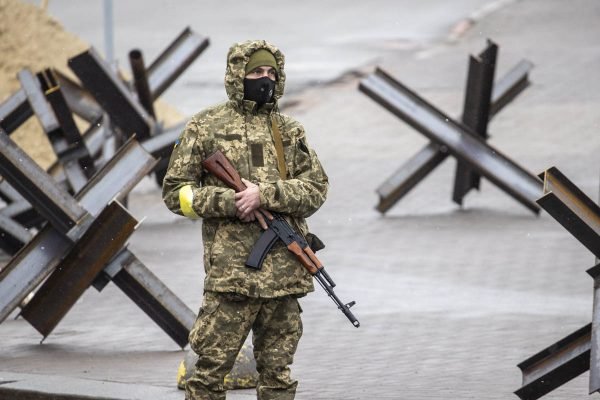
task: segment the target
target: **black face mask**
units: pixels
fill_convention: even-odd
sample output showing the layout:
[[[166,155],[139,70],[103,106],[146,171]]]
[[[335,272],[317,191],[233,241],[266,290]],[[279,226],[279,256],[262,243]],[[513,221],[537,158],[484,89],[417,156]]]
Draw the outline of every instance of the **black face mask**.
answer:
[[[269,77],[264,77],[257,79],[244,79],[244,99],[247,100],[255,101],[259,107],[271,101],[273,97],[275,89],[276,82],[271,80]]]

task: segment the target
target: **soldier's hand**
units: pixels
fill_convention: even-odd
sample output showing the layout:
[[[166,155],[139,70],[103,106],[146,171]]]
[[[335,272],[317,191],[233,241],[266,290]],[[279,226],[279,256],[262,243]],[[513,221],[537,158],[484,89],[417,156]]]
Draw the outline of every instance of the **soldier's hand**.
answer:
[[[246,189],[235,194],[235,205],[237,209],[236,215],[243,221],[246,222],[254,221],[256,217],[254,211],[260,207],[260,200],[259,189],[257,185],[242,178],[242,182],[248,187]]]
[[[260,226],[265,230],[269,229],[268,228],[268,225],[265,219],[266,218],[270,220],[274,220],[272,215],[269,211],[262,209],[254,211],[255,217],[259,222]]]
[[[268,225],[265,218],[273,219],[272,215],[267,211],[263,210],[259,211],[260,210],[255,210],[254,212],[247,217],[243,219],[238,213],[238,218],[239,218],[244,222],[251,222],[257,220],[262,229],[266,230],[267,228],[268,230]],[[265,213],[265,215],[262,214]]]

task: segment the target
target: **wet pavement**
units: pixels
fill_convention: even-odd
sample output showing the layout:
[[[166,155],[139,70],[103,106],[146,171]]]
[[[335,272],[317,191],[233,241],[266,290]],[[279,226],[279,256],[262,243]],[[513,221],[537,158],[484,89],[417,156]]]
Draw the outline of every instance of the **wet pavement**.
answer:
[[[500,45],[497,77],[525,57],[536,65],[530,76],[532,85],[494,118],[489,127],[490,143],[534,174],[555,165],[593,199],[598,200],[600,162],[600,97],[598,23],[600,4],[591,1],[527,0],[490,2],[463,2],[463,17],[472,16],[475,23],[461,35],[378,51],[367,49],[352,63],[340,57],[344,65],[335,71],[339,78],[320,85],[302,83],[288,97],[286,111],[302,122],[332,181],[328,201],[308,222],[328,247],[318,254],[337,284],[336,293],[345,301],[356,300],[354,311],[362,326],[355,330],[320,289],[301,301],[304,312],[304,334],[292,370],[300,382],[297,399],[511,399],[522,382],[517,364],[592,320],[592,280],[584,271],[595,264],[594,257],[543,210],[538,217],[485,179],[479,192],[468,193],[462,209],[450,201],[455,164],[450,158],[383,217],[374,208],[378,201],[375,189],[428,140],[356,89],[361,75],[371,72],[376,63],[450,115],[460,115],[469,54],[479,54],[489,37]],[[89,289],[54,332],[40,345],[40,335],[22,319],[9,319],[1,324],[0,382],[14,380],[14,384],[0,384],[0,389],[26,381],[33,387],[58,375],[67,387],[82,387],[80,394],[87,394],[85,382],[110,386],[111,398],[184,398],[175,387],[175,374],[184,353],[118,289],[111,284],[101,293]],[[147,217],[130,241],[130,249],[195,311],[200,304],[202,276],[200,224],[170,214],[160,201],[160,191],[149,178],[137,187],[130,199],[130,208],[135,217]],[[544,398],[549,399],[587,398],[587,372]],[[292,55],[288,57],[290,68],[295,68],[294,57],[301,57],[300,39],[281,36]],[[184,112],[191,112],[193,100],[186,96],[193,87],[172,91]],[[400,30],[389,32],[384,22],[372,34],[400,43],[405,39]],[[252,390],[230,392],[228,399],[254,399]],[[233,41],[233,32],[216,36],[211,47]],[[373,21],[388,21],[382,7],[373,7]],[[183,86],[198,78],[207,88],[214,84],[188,74]],[[224,58],[226,45],[211,50]],[[165,42],[181,29],[172,25]],[[338,60],[333,58],[318,65],[324,69]],[[320,59],[328,52],[325,47],[317,47]],[[450,32],[441,24],[433,32]],[[135,390],[154,390],[152,396]],[[210,61],[208,71],[218,68]]]

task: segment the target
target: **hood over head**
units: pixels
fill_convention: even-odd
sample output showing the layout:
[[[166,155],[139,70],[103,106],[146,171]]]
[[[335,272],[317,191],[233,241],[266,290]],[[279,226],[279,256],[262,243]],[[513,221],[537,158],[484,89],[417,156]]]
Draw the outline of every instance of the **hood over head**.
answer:
[[[244,100],[244,82],[246,66],[252,54],[259,49],[264,49],[272,53],[275,58],[278,68],[278,77],[275,88],[274,98],[275,102],[283,95],[285,83],[284,56],[278,48],[264,40],[252,40],[233,44],[228,51],[227,60],[227,65],[225,79],[225,87],[228,98],[243,108]]]

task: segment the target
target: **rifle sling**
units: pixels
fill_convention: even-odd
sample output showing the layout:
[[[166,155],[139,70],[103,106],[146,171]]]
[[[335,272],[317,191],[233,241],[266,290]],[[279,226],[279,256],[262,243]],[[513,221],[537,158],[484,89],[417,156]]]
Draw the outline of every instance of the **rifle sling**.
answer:
[[[275,120],[274,116],[271,117],[272,132],[275,148],[277,155],[278,168],[281,180],[285,180],[287,176],[287,171],[285,159],[284,155],[283,144],[281,134],[278,125]]]

